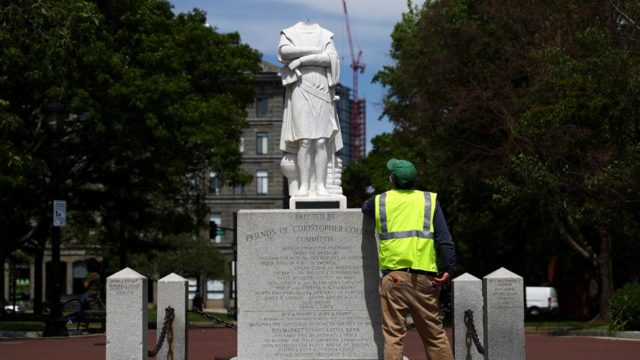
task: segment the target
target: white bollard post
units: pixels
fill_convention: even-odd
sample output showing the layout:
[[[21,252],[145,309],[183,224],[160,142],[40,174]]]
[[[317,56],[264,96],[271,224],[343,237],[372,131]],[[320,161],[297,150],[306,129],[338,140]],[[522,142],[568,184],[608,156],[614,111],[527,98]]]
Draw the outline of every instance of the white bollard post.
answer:
[[[174,319],[172,323],[173,341],[170,345],[168,336],[156,358],[163,360],[168,359],[168,352],[170,346],[172,351],[174,360],[185,360],[188,358],[187,323],[188,285],[188,281],[184,278],[174,273],[166,276],[158,281],[158,299],[157,322],[157,336],[159,339],[165,317],[165,309],[169,306],[174,309]]]
[[[130,268],[126,268],[107,278],[106,329],[106,360],[147,360],[147,355],[148,327],[147,298],[148,279]]]
[[[465,273],[452,280],[453,286],[453,311],[454,309],[453,330],[454,354],[456,359],[471,360],[483,360],[485,356],[479,353],[473,341],[472,335],[465,322],[465,312],[471,309],[473,316],[473,320],[479,341],[483,341],[483,305],[482,282],[480,279],[468,273]]]
[[[483,278],[483,293],[485,301],[484,310],[484,336],[485,360],[525,360],[524,303],[524,290],[522,277],[504,268],[501,268]]]

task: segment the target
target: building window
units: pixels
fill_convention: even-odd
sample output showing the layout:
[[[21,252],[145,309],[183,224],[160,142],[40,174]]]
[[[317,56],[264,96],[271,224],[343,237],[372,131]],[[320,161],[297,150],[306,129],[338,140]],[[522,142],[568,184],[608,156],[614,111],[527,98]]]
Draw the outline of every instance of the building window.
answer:
[[[222,182],[218,172],[212,170],[209,174],[209,178],[210,192],[214,194],[219,195],[221,191],[222,186]]]
[[[220,280],[208,280],[207,283],[207,300],[223,300],[224,298],[224,282]]]
[[[266,97],[260,97],[256,98],[256,117],[261,118],[267,117],[269,104],[269,99]]]
[[[195,294],[198,289],[197,288],[197,280],[194,278],[187,278],[188,284],[188,299],[192,301],[195,296]]]
[[[240,137],[239,142],[239,151],[240,153],[244,153],[244,137]]]
[[[87,269],[87,263],[84,261],[75,261],[72,266],[74,267],[72,271],[73,275],[73,282],[72,286],[74,294],[80,293],[84,293],[85,289],[84,288],[84,281],[87,276],[89,272]]]
[[[264,195],[268,194],[268,172],[266,171],[257,171],[256,175],[257,189],[257,194],[260,195]]]
[[[218,227],[218,229],[222,226],[221,221],[221,214],[219,213],[211,213],[209,217],[209,222],[213,222],[212,221],[216,223]],[[215,243],[218,244],[222,241],[222,236],[216,234],[215,238],[211,238],[209,239],[211,243]]]
[[[234,184],[233,192],[234,196],[242,196],[246,195],[245,188],[245,186],[241,184],[236,184],[235,186]]]
[[[264,132],[260,132],[256,134],[256,153],[260,155],[267,154],[268,152],[268,133]]]

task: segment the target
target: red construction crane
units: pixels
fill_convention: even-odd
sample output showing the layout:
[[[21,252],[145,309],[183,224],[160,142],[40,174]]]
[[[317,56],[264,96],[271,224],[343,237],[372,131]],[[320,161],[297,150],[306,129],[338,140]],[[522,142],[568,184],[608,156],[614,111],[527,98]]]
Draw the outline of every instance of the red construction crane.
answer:
[[[351,67],[353,71],[353,82],[352,87],[353,99],[351,125],[351,135],[352,139],[351,144],[351,150],[353,162],[356,162],[365,155],[365,129],[366,125],[365,100],[358,98],[358,73],[364,73],[366,65],[361,63],[362,52],[359,48],[357,56],[355,55],[352,38],[349,18],[347,8],[346,0],[342,0],[345,18],[346,26],[351,58]]]

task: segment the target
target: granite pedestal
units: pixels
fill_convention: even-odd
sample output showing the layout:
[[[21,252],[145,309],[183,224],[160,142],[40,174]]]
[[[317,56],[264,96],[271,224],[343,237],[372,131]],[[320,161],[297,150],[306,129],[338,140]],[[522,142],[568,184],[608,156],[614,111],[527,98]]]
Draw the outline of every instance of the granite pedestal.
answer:
[[[344,210],[242,210],[237,215],[238,267],[237,273],[239,314],[238,323],[238,360],[297,359],[381,359],[383,343],[378,288],[378,264],[373,222],[363,217],[360,209]]]

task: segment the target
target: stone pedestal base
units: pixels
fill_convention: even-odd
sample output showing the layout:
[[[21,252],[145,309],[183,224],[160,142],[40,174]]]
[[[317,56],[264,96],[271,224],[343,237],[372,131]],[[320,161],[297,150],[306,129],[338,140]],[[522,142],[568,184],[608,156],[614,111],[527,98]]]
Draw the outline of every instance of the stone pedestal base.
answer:
[[[238,360],[315,360],[338,359],[377,360],[383,358],[383,343],[378,286],[378,262],[373,220],[364,217],[360,209],[335,210],[323,209],[319,210],[240,210],[237,216],[238,265],[237,269],[238,297]]]
[[[317,196],[303,197],[298,197],[294,196],[290,197],[290,209],[347,209],[347,198],[343,195],[333,195],[331,196],[325,196],[321,197]]]

